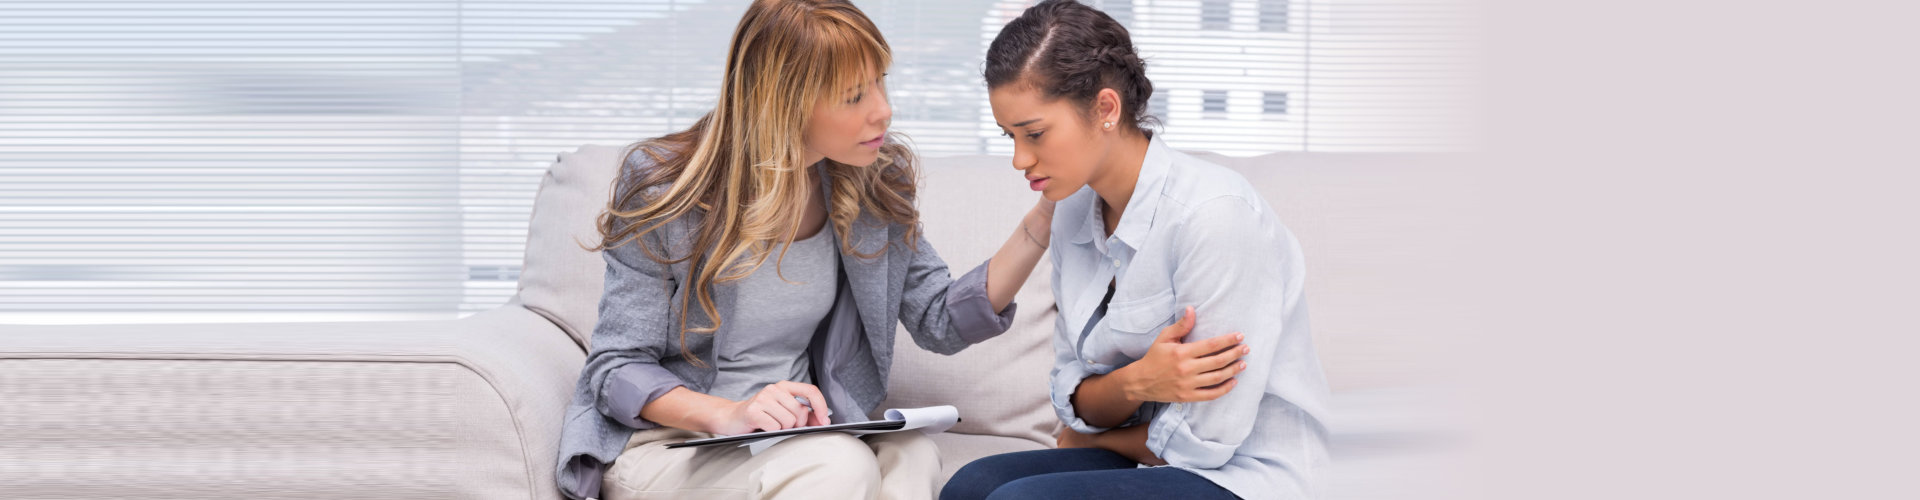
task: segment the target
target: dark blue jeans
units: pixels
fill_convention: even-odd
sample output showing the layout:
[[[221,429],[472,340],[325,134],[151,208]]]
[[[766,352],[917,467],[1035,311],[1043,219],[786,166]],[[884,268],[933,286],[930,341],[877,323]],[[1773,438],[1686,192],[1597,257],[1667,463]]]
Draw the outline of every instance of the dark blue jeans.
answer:
[[[1185,470],[1167,467],[1137,468],[1135,461],[1105,449],[1074,448],[1039,450],[1001,454],[980,459],[965,466],[946,484],[940,495],[940,500],[960,500],[1071,499],[1104,500],[1124,498],[1170,499],[1233,499],[1238,498],[1227,490],[1200,476]]]

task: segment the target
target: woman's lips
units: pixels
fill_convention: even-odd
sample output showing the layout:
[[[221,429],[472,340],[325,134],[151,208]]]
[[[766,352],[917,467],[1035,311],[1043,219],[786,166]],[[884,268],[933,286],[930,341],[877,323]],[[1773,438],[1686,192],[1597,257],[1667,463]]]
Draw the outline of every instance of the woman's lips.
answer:
[[[1045,177],[1041,177],[1039,178],[1029,178],[1030,184],[1030,188],[1034,191],[1043,191],[1051,178]]]
[[[884,143],[885,135],[883,134],[875,138],[861,143],[861,145],[871,148],[877,149]]]

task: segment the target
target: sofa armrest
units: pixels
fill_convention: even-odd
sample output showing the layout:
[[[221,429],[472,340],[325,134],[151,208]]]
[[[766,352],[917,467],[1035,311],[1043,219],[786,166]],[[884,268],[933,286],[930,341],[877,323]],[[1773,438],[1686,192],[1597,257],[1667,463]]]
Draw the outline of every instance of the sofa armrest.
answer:
[[[440,321],[266,324],[0,326],[0,436],[0,482],[20,496],[109,498],[153,496],[330,498],[429,495],[462,498],[558,499],[552,480],[560,420],[585,353],[551,322],[515,304],[460,319]]]

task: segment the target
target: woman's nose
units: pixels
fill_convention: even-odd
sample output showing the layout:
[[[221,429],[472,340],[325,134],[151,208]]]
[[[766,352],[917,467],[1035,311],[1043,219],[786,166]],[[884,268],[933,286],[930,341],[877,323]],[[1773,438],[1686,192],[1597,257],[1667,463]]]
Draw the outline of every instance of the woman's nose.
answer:
[[[884,124],[891,120],[892,112],[890,102],[884,93],[878,93],[875,100],[877,104],[877,109],[873,117],[872,123]]]
[[[1023,171],[1031,169],[1036,164],[1036,159],[1027,148],[1016,143],[1012,160],[1012,166],[1017,169]]]

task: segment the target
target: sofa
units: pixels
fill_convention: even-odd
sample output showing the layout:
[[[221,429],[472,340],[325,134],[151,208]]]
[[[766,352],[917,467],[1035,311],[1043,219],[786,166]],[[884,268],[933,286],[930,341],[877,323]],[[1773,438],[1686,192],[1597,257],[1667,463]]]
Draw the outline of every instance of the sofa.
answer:
[[[593,217],[605,204],[621,148],[594,144],[559,156],[535,195],[518,294],[497,308],[457,319],[429,321],[116,325],[0,325],[0,498],[390,498],[557,499],[553,476],[561,414],[586,353],[604,270],[601,257],[580,247],[594,238]],[[1468,157],[1356,154],[1275,154],[1250,158],[1209,157],[1247,175],[1305,244],[1314,332],[1334,393],[1332,498],[1423,497],[1457,477],[1449,468],[1462,441],[1440,354],[1471,328],[1471,317],[1445,298],[1449,281],[1460,277],[1445,258],[1466,222],[1458,216],[1472,189],[1448,174]],[[935,438],[947,476],[975,457],[1051,446],[1058,425],[1046,399],[1053,309],[1045,261],[1018,296],[1019,310],[1010,332],[951,357],[921,351],[901,332],[885,408],[954,404],[965,421]],[[927,237],[957,275],[989,257],[1035,198],[1003,155],[926,158],[919,205]]]

